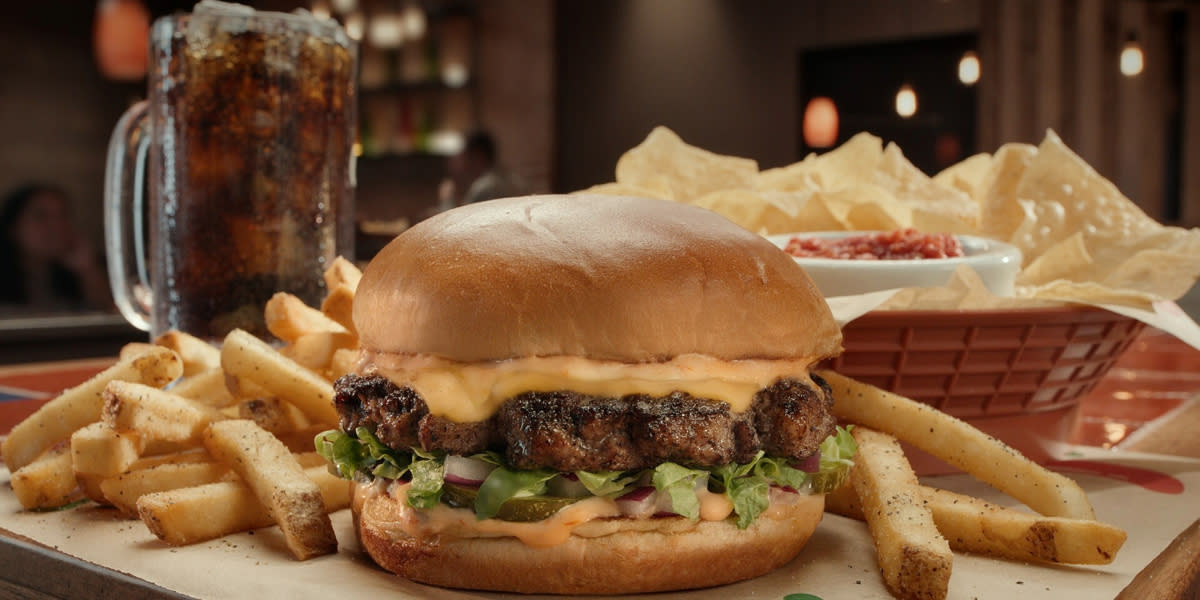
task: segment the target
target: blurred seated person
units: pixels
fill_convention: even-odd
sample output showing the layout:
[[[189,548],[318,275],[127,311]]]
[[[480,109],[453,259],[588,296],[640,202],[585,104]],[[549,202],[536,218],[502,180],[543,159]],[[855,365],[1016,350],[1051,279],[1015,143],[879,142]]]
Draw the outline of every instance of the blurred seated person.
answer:
[[[97,310],[106,310],[112,307],[108,278],[90,242],[76,230],[71,222],[67,196],[62,190],[47,185],[33,184],[14,189],[4,199],[0,212],[0,310],[7,314]]]
[[[476,131],[468,136],[461,151],[450,157],[447,164],[448,176],[439,189],[439,210],[445,210],[458,206],[493,199],[527,194],[526,185],[517,175],[503,168],[499,163],[495,141],[486,131]]]

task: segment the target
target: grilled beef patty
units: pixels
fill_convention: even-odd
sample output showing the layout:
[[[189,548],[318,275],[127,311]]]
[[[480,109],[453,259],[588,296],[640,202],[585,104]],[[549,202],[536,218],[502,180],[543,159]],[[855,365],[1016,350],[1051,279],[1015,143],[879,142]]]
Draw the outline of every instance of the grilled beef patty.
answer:
[[[638,394],[617,398],[592,396],[566,391],[524,393],[509,399],[489,420],[472,423],[457,423],[429,413],[427,405],[413,389],[397,386],[382,376],[346,375],[335,382],[335,402],[342,430],[352,433],[365,425],[383,443],[398,450],[414,447],[464,456],[488,450],[503,452],[512,466],[519,468],[549,468],[561,471],[630,470],[648,468],[667,461],[694,467],[748,462],[760,450],[773,457],[802,459],[814,453],[822,440],[833,432],[836,422],[830,413],[833,395],[827,383],[813,375],[819,390],[797,380],[783,379],[758,392],[750,409],[743,413],[731,413],[728,404],[677,392],[660,399]]]

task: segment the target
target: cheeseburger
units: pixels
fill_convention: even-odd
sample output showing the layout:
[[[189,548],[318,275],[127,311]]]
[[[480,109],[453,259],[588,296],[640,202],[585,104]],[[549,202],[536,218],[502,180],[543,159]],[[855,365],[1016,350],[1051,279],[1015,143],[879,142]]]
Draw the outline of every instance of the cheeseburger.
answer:
[[[396,238],[367,266],[357,290],[353,315],[362,348],[357,370],[335,383],[340,429],[318,436],[318,449],[355,483],[354,516],[362,547],[380,566],[412,580],[441,586],[530,593],[632,593],[712,586],[758,576],[789,562],[798,554],[823,515],[823,492],[840,483],[849,467],[854,442],[831,416],[831,391],[809,368],[841,350],[841,335],[825,302],[801,268],[775,245],[707,210],[666,201],[581,195],[510,198],[464,206],[423,221]]]

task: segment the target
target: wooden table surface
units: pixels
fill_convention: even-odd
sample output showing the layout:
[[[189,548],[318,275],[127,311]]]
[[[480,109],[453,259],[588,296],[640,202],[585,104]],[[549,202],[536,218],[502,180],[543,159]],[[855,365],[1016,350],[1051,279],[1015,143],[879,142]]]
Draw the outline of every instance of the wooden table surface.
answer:
[[[1091,393],[1081,401],[1067,442],[1122,450],[1200,458],[1200,352],[1157,330],[1146,330]],[[181,598],[178,594],[122,574],[76,560],[31,541],[8,535],[0,547],[0,598]],[[0,431],[6,431],[60,390],[76,385],[114,361],[110,359],[94,359],[0,367]],[[1154,598],[1200,600],[1200,520],[1186,530],[1126,588],[1119,598]],[[49,578],[41,575],[52,569],[59,575]]]

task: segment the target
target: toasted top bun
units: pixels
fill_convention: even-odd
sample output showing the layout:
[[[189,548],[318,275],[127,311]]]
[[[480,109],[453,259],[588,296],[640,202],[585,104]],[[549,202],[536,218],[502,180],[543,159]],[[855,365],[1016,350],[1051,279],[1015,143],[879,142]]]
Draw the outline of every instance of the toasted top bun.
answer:
[[[576,195],[508,198],[459,207],[418,223],[387,245],[367,266],[357,288],[353,316],[363,349],[378,352],[434,355],[465,362],[492,361],[534,356],[578,356],[598,360],[649,362],[694,353],[725,359],[823,358],[841,352],[841,335],[825,301],[804,271],[786,254],[765,239],[708,210],[667,201],[612,196]]]

